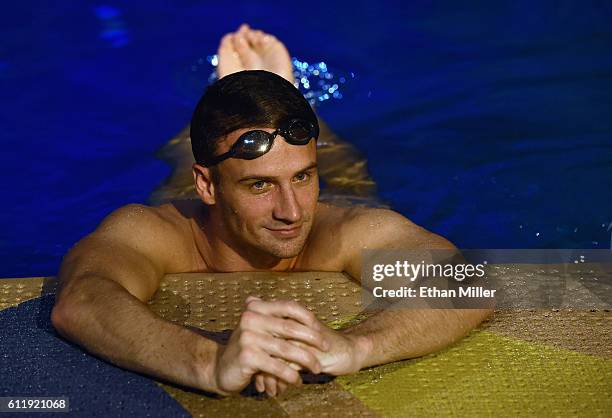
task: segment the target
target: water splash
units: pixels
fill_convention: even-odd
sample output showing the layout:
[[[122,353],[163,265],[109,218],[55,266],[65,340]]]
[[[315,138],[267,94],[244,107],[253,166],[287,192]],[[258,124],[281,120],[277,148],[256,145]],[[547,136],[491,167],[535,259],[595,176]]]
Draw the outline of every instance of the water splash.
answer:
[[[355,73],[351,71],[348,75],[340,74],[335,71],[331,71],[326,63],[322,61],[316,63],[310,64],[293,56],[292,60],[295,85],[309,102],[313,106],[329,100],[339,100],[343,98],[344,87],[347,81],[355,79],[357,77]],[[218,57],[216,54],[207,56],[206,60],[211,66],[216,67],[218,63]],[[209,85],[217,79],[216,69],[214,69],[208,78]],[[204,62],[201,58],[196,65],[192,65],[192,71],[197,71],[199,66]]]

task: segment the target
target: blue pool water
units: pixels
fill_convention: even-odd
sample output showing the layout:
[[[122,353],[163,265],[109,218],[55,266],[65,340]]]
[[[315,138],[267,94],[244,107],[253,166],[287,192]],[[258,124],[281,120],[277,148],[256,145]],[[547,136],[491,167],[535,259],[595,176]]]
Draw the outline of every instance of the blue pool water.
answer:
[[[368,1],[306,2],[216,2],[107,1],[43,2],[27,0],[2,5],[0,62],[1,192],[4,201],[0,223],[0,278],[56,274],[64,252],[116,207],[132,202],[145,202],[151,191],[169,174],[170,168],[154,157],[154,152],[187,123],[209,72],[199,61],[215,51],[220,36],[246,21],[283,39],[293,55],[312,61],[323,60],[339,72],[356,74],[341,100],[324,103],[319,112],[342,137],[353,142],[367,157],[382,198],[412,220],[451,239],[458,246],[476,248],[610,248],[612,214],[612,7],[609,2],[488,2],[475,2],[469,7],[459,2],[372,2]]]

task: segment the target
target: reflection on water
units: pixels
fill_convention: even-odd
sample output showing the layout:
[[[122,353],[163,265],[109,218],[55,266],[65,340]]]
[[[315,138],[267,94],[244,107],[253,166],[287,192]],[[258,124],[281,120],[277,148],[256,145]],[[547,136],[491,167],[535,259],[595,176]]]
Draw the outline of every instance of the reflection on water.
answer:
[[[129,42],[128,32],[126,26],[122,19],[120,10],[114,7],[107,5],[101,5],[94,8],[96,16],[100,21],[102,25],[102,29],[99,35],[100,38],[108,42],[109,45],[116,48],[126,46]]]

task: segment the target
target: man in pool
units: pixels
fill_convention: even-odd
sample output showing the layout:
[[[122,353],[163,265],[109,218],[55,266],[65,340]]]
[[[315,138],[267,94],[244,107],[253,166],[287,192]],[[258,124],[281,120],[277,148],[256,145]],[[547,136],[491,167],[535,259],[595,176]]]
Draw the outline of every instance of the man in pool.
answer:
[[[157,206],[127,205],[110,214],[97,229],[74,246],[64,258],[59,274],[60,287],[52,314],[52,323],[62,335],[116,365],[180,384],[224,395],[239,392],[254,380],[257,390],[274,396],[292,385],[301,385],[300,369],[337,376],[354,373],[366,367],[435,352],[464,336],[492,311],[488,310],[389,310],[378,313],[352,327],[337,332],[318,320],[309,310],[294,301],[267,301],[249,296],[239,323],[226,344],[217,343],[189,329],[164,320],[150,311],[145,303],[154,295],[164,274],[183,272],[285,271],[338,271],[360,281],[362,248],[454,249],[452,243],[418,226],[396,212],[384,209],[340,208],[318,202],[319,191],[316,154],[317,119],[309,105],[293,85],[291,58],[282,43],[272,36],[242,25],[238,31],[225,36],[219,46],[218,81],[205,92],[192,117],[191,134],[195,163],[192,170],[199,199],[178,210],[175,204]]]

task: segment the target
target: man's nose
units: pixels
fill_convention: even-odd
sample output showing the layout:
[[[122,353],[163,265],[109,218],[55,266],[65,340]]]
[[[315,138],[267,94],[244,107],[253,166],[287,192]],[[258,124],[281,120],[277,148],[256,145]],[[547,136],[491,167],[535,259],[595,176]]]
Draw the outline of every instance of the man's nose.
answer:
[[[275,219],[288,223],[294,223],[299,222],[302,216],[301,209],[292,186],[285,187],[280,187],[280,192],[275,206],[273,215]]]

